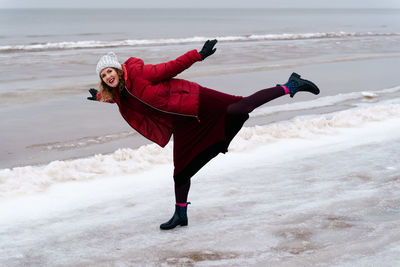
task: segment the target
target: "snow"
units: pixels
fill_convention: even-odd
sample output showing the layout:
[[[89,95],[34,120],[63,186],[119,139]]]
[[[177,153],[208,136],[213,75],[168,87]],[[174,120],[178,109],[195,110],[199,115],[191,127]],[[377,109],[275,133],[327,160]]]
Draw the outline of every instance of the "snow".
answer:
[[[98,155],[92,158],[52,163],[46,166],[2,170],[2,185],[9,189],[20,188],[11,194],[3,194],[0,203],[0,265],[15,266],[244,266],[395,266],[400,264],[399,252],[400,248],[400,198],[398,194],[400,186],[400,120],[398,104],[387,104],[322,115],[311,116],[267,126],[259,126],[246,129],[235,140],[229,153],[219,156],[202,169],[193,179],[189,199],[192,203],[188,209],[189,225],[169,231],[159,231],[159,224],[168,220],[174,211],[174,199],[170,148],[160,151],[155,146],[147,146],[133,151],[125,149],[110,155]],[[21,192],[21,186],[11,187],[10,177],[19,180],[33,178],[33,182]],[[92,171],[102,166],[96,174]],[[29,171],[36,175],[28,177]]]

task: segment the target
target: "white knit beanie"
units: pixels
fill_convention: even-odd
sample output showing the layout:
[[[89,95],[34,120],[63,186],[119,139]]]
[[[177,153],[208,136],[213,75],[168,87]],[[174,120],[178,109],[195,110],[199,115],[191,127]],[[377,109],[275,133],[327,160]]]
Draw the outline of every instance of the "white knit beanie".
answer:
[[[100,72],[105,68],[110,67],[116,68],[122,70],[122,66],[121,65],[118,61],[116,54],[114,52],[110,52],[103,56],[102,56],[98,62],[96,69],[97,75],[100,76]]]

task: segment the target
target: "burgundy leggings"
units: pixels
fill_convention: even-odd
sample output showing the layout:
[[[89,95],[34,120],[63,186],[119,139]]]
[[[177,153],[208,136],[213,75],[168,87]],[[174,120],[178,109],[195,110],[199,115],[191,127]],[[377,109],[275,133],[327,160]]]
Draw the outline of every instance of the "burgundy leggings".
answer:
[[[227,107],[227,114],[247,114],[251,112],[256,108],[272,100],[281,96],[285,95],[285,90],[280,86],[270,88],[261,90],[249,96],[243,98],[237,102],[232,104]],[[190,179],[185,183],[178,186],[175,183],[175,195],[176,203],[186,203],[190,187]]]

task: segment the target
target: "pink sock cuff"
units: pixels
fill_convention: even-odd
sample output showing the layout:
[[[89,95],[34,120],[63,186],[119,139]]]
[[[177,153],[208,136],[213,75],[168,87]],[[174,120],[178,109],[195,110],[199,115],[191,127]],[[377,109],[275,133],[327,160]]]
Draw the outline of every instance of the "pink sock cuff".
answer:
[[[284,89],[285,93],[286,94],[290,94],[290,90],[285,86],[283,85],[280,86]]]
[[[187,205],[187,203],[177,203],[175,204],[181,207],[186,207]]]

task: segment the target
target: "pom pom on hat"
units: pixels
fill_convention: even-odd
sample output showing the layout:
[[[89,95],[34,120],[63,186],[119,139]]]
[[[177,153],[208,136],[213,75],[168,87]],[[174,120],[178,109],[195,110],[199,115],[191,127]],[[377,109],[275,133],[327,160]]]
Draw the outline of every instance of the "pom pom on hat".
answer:
[[[110,52],[103,56],[102,56],[98,62],[96,69],[97,75],[100,76],[100,72],[105,68],[110,67],[116,68],[122,70],[122,66],[121,65],[118,61],[116,54],[114,52]]]

